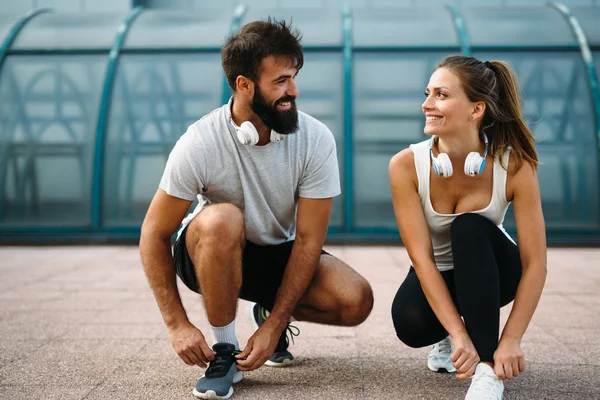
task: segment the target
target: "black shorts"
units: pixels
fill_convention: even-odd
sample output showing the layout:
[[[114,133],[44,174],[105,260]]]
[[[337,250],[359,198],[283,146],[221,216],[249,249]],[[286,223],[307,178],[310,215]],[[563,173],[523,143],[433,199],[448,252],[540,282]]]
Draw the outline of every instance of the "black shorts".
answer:
[[[255,302],[268,309],[272,309],[280,285],[295,241],[290,241],[277,245],[263,246],[247,241],[242,256],[242,283],[239,298]],[[186,247],[187,226],[176,241],[173,252],[173,257],[177,275],[188,288],[197,293],[201,293],[195,273],[195,269]],[[322,249],[321,254],[330,254]]]

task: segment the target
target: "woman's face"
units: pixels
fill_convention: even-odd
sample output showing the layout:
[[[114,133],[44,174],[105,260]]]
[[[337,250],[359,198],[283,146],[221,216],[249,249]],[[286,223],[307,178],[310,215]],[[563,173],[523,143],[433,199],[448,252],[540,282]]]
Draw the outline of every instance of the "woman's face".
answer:
[[[468,117],[474,112],[474,103],[471,102],[464,91],[458,76],[446,68],[439,68],[432,75],[425,91],[426,99],[422,105],[422,109],[426,117],[426,121],[424,130],[425,134],[431,135],[442,136],[450,132],[460,132],[466,130],[471,122]]]

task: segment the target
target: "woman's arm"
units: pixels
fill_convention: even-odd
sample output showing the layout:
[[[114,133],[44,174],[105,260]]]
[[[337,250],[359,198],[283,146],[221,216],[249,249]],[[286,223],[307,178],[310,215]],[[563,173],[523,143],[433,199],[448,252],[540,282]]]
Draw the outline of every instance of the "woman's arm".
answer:
[[[471,376],[479,360],[477,353],[469,337],[464,324],[456,308],[443,278],[435,265],[431,240],[418,192],[418,182],[414,162],[414,153],[409,149],[405,149],[392,158],[389,165],[389,176],[395,215],[402,239],[429,304],[443,327],[449,332],[456,350],[451,357],[459,373],[458,378],[465,379]]]
[[[509,180],[507,184],[507,193],[510,200],[512,196],[522,268],[522,275],[511,312],[502,334],[498,349],[494,357],[496,373],[501,378],[510,378],[517,375],[524,369],[524,359],[516,353],[520,352],[520,342],[530,322],[539,301],[546,280],[546,244],[545,227],[541,204],[539,185],[536,171],[529,163],[524,162],[521,168],[513,175],[509,175]]]

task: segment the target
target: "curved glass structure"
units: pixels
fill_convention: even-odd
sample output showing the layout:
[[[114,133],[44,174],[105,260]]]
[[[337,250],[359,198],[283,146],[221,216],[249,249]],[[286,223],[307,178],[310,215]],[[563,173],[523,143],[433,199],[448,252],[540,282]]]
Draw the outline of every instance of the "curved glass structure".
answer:
[[[570,9],[559,3],[537,8],[496,8],[366,9],[354,13],[352,9],[254,9],[242,6],[228,12],[215,8],[197,12],[134,9],[124,13],[59,13],[44,9],[25,15],[0,14],[0,235],[0,242],[138,240],[141,223],[161,176],[169,152],[186,127],[227,100],[230,95],[220,64],[220,49],[225,37],[245,23],[271,16],[291,20],[302,33],[306,64],[297,79],[300,90],[299,108],[327,124],[336,137],[343,190],[334,202],[329,239],[353,241],[399,241],[386,169],[392,155],[423,138],[422,92],[436,63],[446,55],[463,53],[485,60],[506,59],[519,75],[526,119],[535,135],[541,163],[539,177],[549,243],[600,243],[600,23],[600,8]],[[510,208],[505,227],[514,232],[514,219]]]

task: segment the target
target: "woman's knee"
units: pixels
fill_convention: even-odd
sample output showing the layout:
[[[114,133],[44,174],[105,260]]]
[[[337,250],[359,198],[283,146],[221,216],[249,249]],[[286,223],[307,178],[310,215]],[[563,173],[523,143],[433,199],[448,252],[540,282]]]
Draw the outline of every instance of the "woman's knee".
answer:
[[[418,311],[394,302],[392,306],[392,317],[393,323],[397,337],[406,345],[413,348],[418,348],[426,346],[429,344],[424,338],[427,327],[423,326],[423,317]]]
[[[491,222],[486,217],[472,213],[464,213],[455,218],[451,225],[451,229],[450,229],[452,240],[462,239],[466,238],[467,240],[472,238],[476,235],[482,234],[487,229],[487,225]]]

